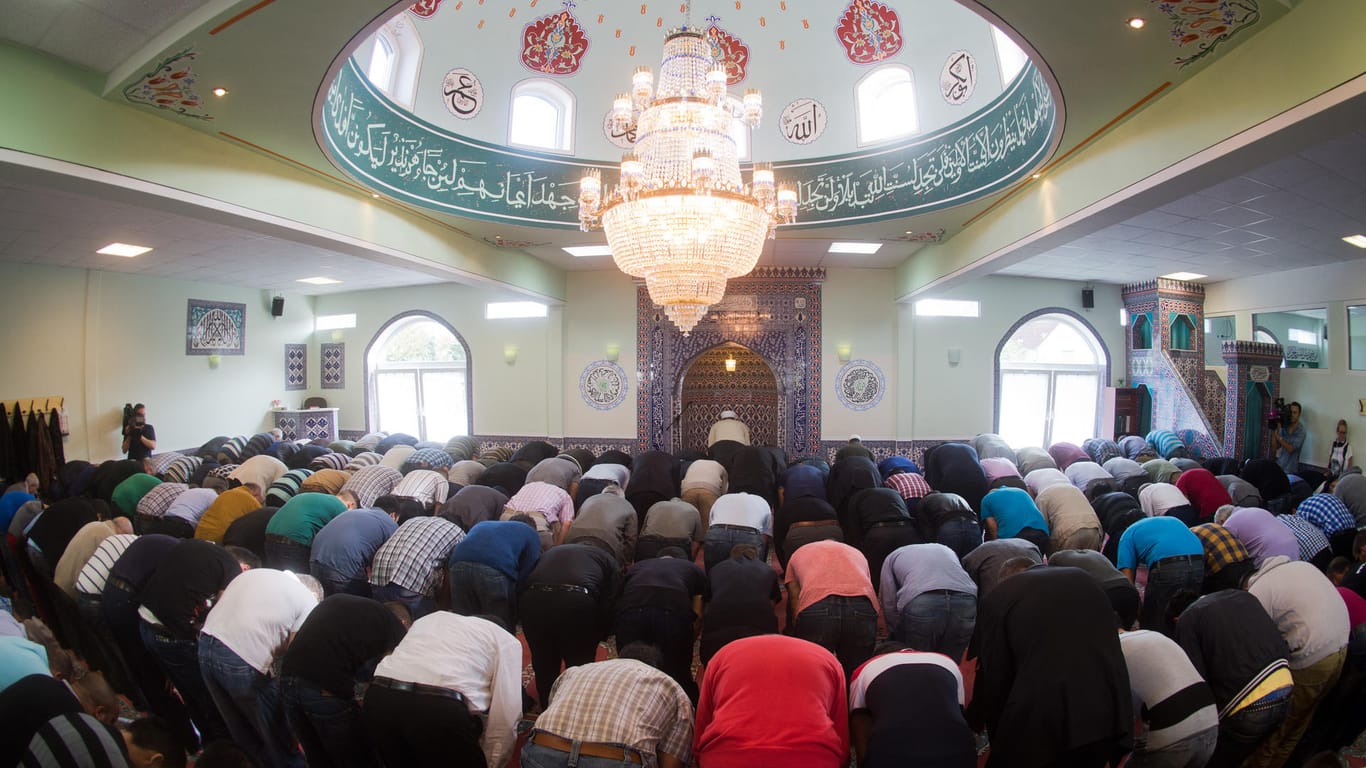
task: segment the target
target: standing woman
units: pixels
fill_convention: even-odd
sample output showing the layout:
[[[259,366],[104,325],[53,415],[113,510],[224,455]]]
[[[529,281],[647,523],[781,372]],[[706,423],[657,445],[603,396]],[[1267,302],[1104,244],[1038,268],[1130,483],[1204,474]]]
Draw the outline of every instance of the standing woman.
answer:
[[[1337,422],[1335,439],[1331,446],[1328,465],[1327,482],[1333,482],[1348,469],[1354,466],[1354,458],[1352,449],[1347,440],[1347,423],[1345,419],[1341,419]]]

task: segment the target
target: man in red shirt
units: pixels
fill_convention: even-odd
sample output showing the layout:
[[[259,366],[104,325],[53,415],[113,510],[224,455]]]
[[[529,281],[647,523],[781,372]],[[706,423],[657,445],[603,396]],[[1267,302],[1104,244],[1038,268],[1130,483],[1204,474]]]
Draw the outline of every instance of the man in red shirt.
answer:
[[[748,768],[759,765],[780,765],[786,768],[842,768],[849,764],[849,738],[845,676],[839,663],[832,654],[814,643],[780,635],[762,635],[733,640],[714,655],[705,672],[697,712],[693,752],[699,768]]]
[[[794,636],[817,643],[836,655],[846,675],[851,675],[856,668],[872,656],[880,615],[880,607],[871,582],[867,559],[859,550],[841,542],[826,540],[809,543],[792,553],[786,571],[788,626]]]

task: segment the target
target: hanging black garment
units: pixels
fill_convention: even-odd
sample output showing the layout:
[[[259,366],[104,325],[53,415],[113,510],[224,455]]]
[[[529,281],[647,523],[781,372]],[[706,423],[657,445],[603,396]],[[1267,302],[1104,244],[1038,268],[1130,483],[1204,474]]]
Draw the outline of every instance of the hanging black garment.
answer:
[[[6,484],[14,483],[18,478],[13,461],[13,451],[10,436],[10,424],[7,411],[0,405],[0,476]]]
[[[28,441],[20,408],[16,405],[12,418],[12,423],[10,436],[13,454],[12,459],[14,470],[14,481],[22,480],[31,469],[30,465]]]
[[[66,463],[61,428],[61,415],[58,409],[53,408],[48,415],[48,430],[55,466],[59,468]]]
[[[55,461],[45,414],[38,411],[30,413],[29,422],[31,458],[35,466],[34,472],[38,475],[42,492],[45,496],[50,493],[56,481],[56,473],[59,465]]]

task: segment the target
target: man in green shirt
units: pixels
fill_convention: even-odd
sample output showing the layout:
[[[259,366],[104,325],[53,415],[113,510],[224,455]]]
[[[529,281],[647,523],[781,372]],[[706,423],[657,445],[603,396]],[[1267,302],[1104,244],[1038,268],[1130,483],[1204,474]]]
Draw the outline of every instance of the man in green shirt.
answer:
[[[322,493],[300,493],[285,503],[271,519],[266,529],[265,554],[266,567],[308,574],[312,540],[320,529],[334,518],[351,508],[355,508],[354,495],[347,494],[349,501],[341,497]]]

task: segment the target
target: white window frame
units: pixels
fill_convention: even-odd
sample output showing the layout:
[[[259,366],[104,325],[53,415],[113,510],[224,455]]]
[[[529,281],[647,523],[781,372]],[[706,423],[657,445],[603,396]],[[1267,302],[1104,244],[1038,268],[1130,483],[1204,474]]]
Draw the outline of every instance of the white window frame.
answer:
[[[991,25],[993,45],[997,66],[998,73],[1001,77],[1002,89],[1008,87],[1030,61],[1029,54],[1004,31],[994,25]],[[1008,64],[1012,71],[1008,73],[1007,68]]]
[[[575,95],[568,89],[552,81],[541,78],[531,78],[519,82],[512,88],[508,117],[508,144],[537,150],[567,154],[572,154],[574,145],[574,124],[576,112]],[[524,97],[539,99],[547,103],[556,111],[557,119],[555,130],[557,141],[556,146],[543,146],[514,140],[518,100]]]
[[[412,373],[415,381],[419,431],[418,440],[447,440],[455,435],[428,436],[424,405],[425,395],[422,382],[424,372],[458,372],[464,375],[464,398],[466,409],[466,434],[473,434],[472,355],[468,344],[461,334],[440,317],[424,311],[411,311],[393,317],[379,329],[366,349],[364,363],[366,389],[364,395],[368,429],[373,431],[381,428],[379,406],[378,373]],[[453,335],[463,349],[465,357],[464,363],[415,361],[397,362],[382,361],[383,351],[393,336],[405,327],[416,322],[435,322]]]
[[[421,66],[424,49],[423,41],[416,27],[401,14],[386,22],[361,44],[354,55],[357,62],[369,81],[393,101],[410,110],[414,109],[418,76]],[[382,83],[372,79],[370,69],[377,47],[386,46],[392,53],[389,73]]]
[[[913,69],[900,64],[885,64],[870,71],[859,80],[854,90],[856,126],[859,146],[881,144],[915,135],[920,130],[918,97]],[[871,121],[866,117],[879,108],[889,90],[899,87],[903,84],[910,89],[910,127],[895,133],[868,136]],[[899,78],[892,82],[891,75],[899,72],[905,75],[904,81]],[[889,81],[879,86],[879,80]]]
[[[1049,410],[1045,415],[1043,448],[1053,444],[1053,408],[1058,374],[1080,374],[1095,373],[1097,381],[1095,420],[1092,437],[1103,436],[1103,396],[1107,386],[1108,354],[1103,341],[1088,325],[1066,312],[1048,311],[1031,316],[1011,329],[999,345],[997,353],[996,392],[994,422],[996,431],[1000,431],[1001,417],[1001,393],[1004,376],[1008,373],[1033,373],[1049,375],[1046,399]],[[1000,358],[1010,341],[1031,323],[1045,319],[1056,319],[1068,325],[1088,343],[1097,361],[1093,364],[1030,362],[1022,363],[1005,361]]]

